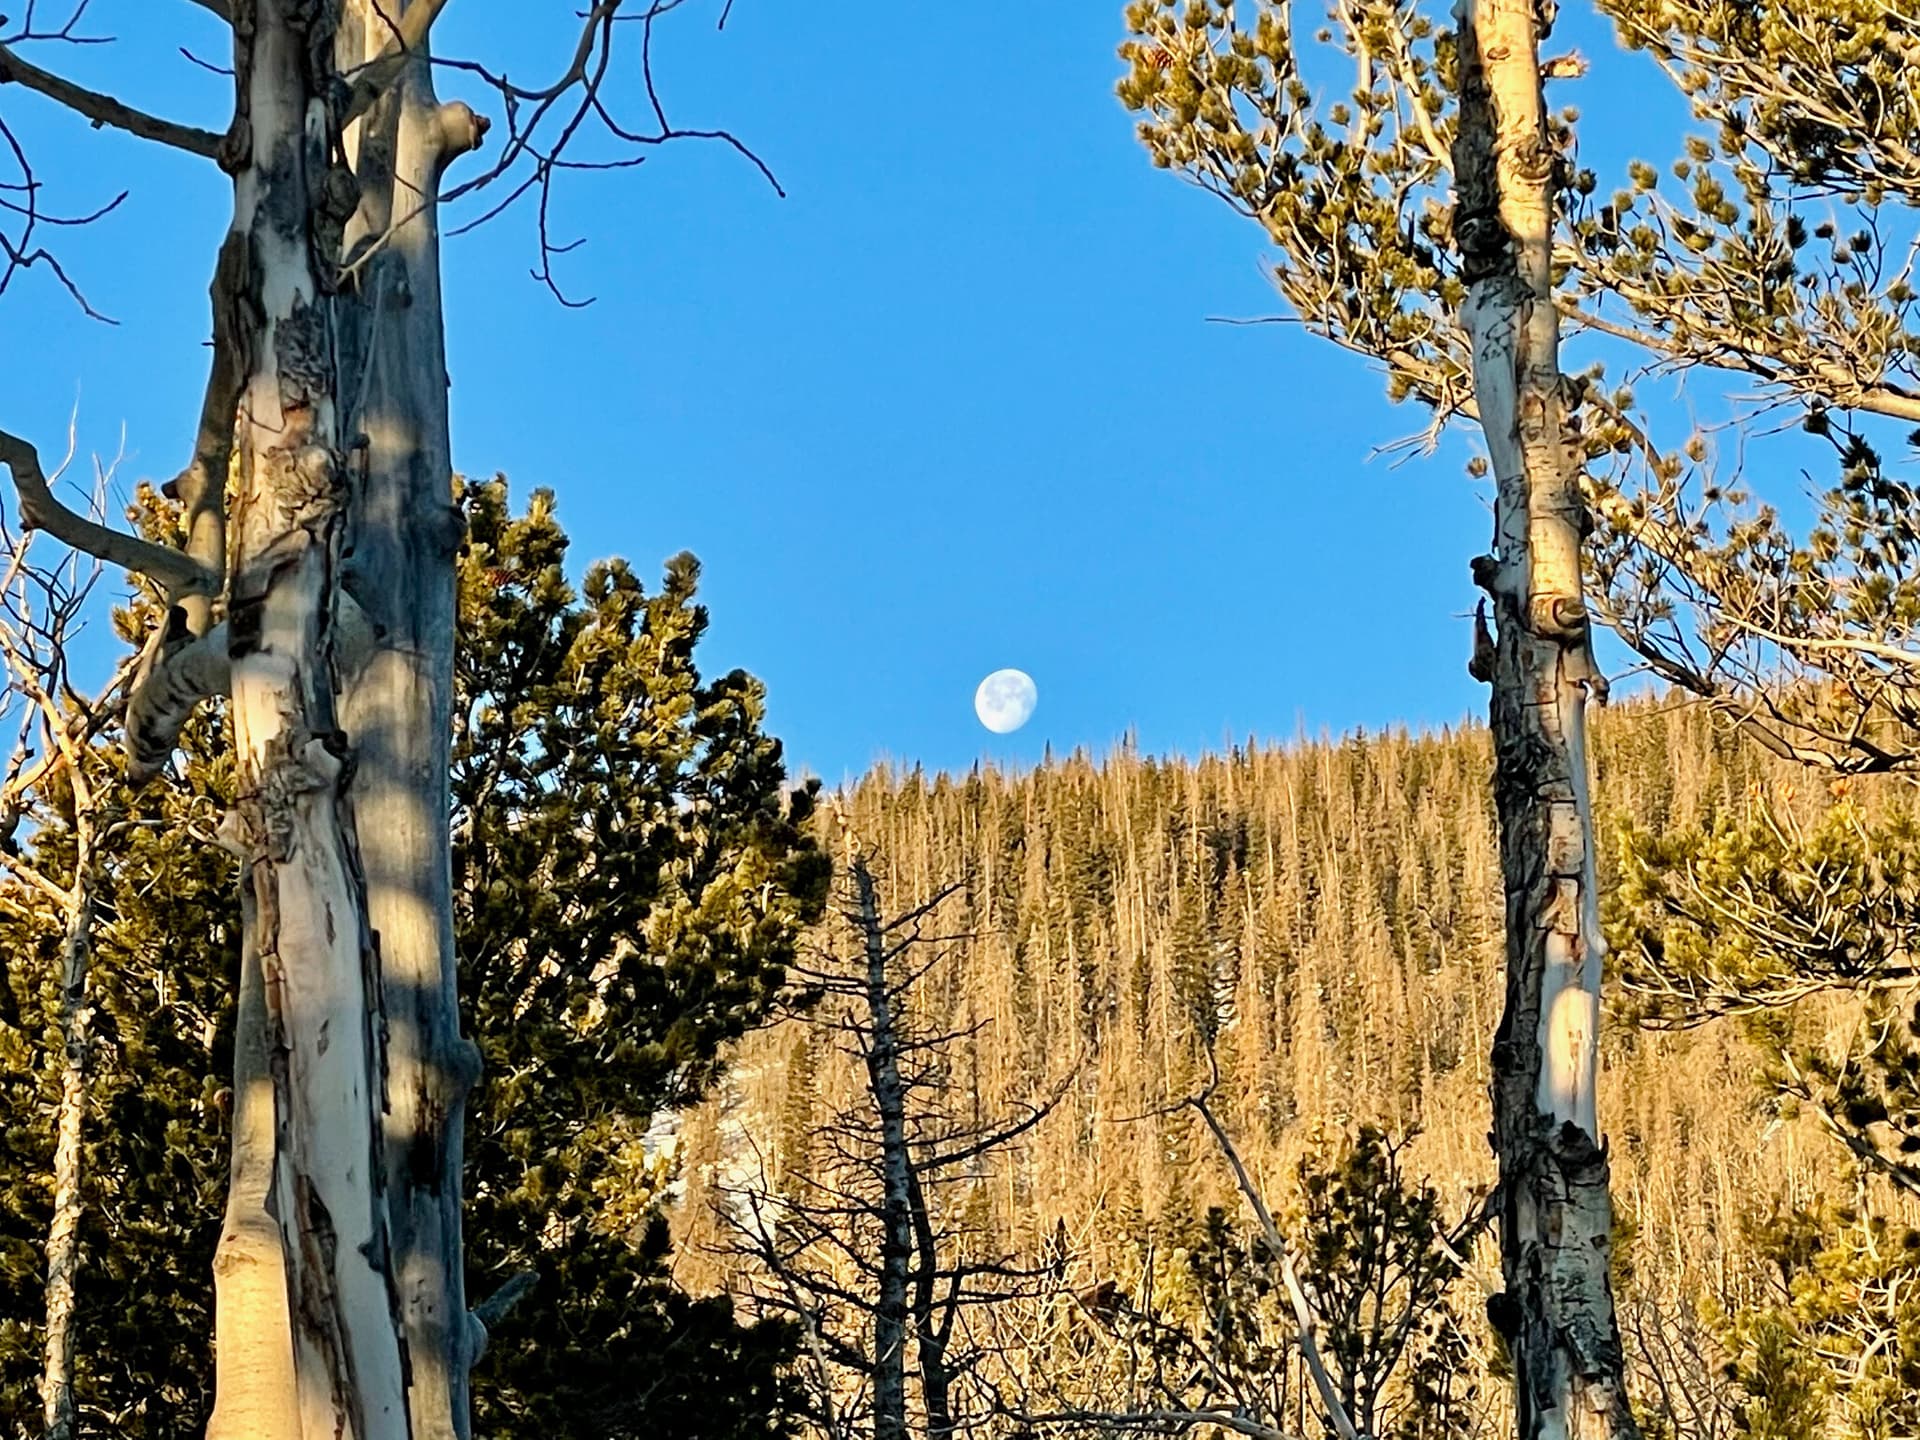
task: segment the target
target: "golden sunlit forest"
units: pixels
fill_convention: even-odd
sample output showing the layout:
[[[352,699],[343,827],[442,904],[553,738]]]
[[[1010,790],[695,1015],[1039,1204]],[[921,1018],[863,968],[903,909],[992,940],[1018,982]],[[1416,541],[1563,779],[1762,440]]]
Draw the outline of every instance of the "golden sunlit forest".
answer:
[[[940,1104],[978,1116],[1047,1107],[1038,1124],[974,1164],[951,1200],[970,1215],[961,1244],[1039,1260],[1061,1234],[1076,1294],[1112,1280],[1138,1304],[1194,1305],[1178,1277],[1209,1206],[1238,1209],[1232,1175],[1197,1114],[1169,1107],[1203,1090],[1277,1215],[1299,1205],[1299,1165],[1335,1153],[1366,1125],[1407,1141],[1400,1166],[1435,1191],[1445,1226],[1470,1213],[1492,1187],[1486,1046],[1501,1008],[1500,888],[1484,729],[1428,736],[1390,735],[1251,746],[1191,762],[1116,753],[1053,759],[1029,772],[934,776],[884,767],[822,805],[822,832],[830,848],[865,847],[887,906],[902,913],[936,898],[911,1013],[924,1034],[946,1034]],[[1899,1223],[1920,1215],[1886,1186],[1859,1178],[1844,1146],[1767,1084],[1768,1037],[1729,1017],[1686,1029],[1645,1026],[1650,1004],[1625,989],[1607,1016],[1602,1101],[1620,1219],[1615,1292],[1651,1419],[1671,1388],[1669,1433],[1728,1434],[1742,1393],[1722,1372],[1743,1357],[1737,1316],[1780,1302],[1794,1272],[1776,1232],[1783,1217],[1836,1201]],[[747,1198],[833,1186],[834,1158],[818,1138],[834,1117],[872,1105],[859,1056],[807,1014],[763,1029],[741,1043],[720,1092],[685,1118],[678,1273],[697,1287],[764,1292],[769,1278],[736,1233]],[[1823,812],[1833,797],[1684,701],[1638,700],[1603,715],[1594,745],[1604,883],[1615,890],[1631,833],[1698,829],[1720,817]],[[1499,1364],[1477,1333],[1486,1296],[1468,1272],[1449,1281],[1445,1300],[1483,1377],[1476,1405],[1447,1422],[1476,1435],[1500,1424]],[[1836,1003],[1800,1020],[1837,1052],[1858,1043],[1862,1007]],[[1840,785],[1856,803],[1910,815],[1909,789]],[[810,938],[823,951],[846,950],[848,926],[829,924]],[[1009,1281],[1008,1309],[1037,1303]],[[994,1362],[1018,1369],[1035,1357],[1002,1352]]]

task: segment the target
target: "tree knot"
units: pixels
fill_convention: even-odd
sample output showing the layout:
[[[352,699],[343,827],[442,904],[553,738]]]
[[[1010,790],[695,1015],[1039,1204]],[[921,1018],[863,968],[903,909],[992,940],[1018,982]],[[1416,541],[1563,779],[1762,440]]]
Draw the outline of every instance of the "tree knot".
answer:
[[[1535,635],[1545,639],[1567,642],[1584,640],[1588,632],[1589,617],[1583,601],[1578,595],[1552,594],[1532,596],[1529,605],[1529,627]]]

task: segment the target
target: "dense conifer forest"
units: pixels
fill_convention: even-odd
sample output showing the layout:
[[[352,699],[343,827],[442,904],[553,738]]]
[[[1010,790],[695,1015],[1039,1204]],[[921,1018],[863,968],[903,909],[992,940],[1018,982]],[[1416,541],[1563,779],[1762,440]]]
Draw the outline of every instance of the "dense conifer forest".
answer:
[[[1102,759],[1076,753],[1019,774],[983,767],[959,777],[882,767],[822,807],[822,841],[838,855],[864,847],[896,912],[936,899],[927,969],[912,996],[923,1029],[950,1035],[939,1076],[946,1106],[969,1114],[1047,1111],[1031,1129],[972,1170],[951,1203],[967,1212],[967,1244],[1010,1257],[1064,1257],[1080,1294],[1114,1281],[1122,1294],[1181,1292],[1169,1273],[1204,1245],[1209,1208],[1239,1214],[1231,1173],[1197,1113],[1177,1103],[1214,1085],[1214,1108],[1274,1209],[1300,1215],[1299,1166],[1324,1162],[1368,1126],[1405,1142],[1400,1168],[1433,1191],[1441,1217],[1465,1217],[1490,1186],[1487,1043],[1500,1009],[1500,885],[1485,730],[1259,743],[1191,761],[1150,757],[1124,745]],[[1713,1393],[1671,1399],[1667,1432],[1719,1433],[1743,1405],[1741,1341],[1814,1257],[1781,1238],[1792,1217],[1850,1205],[1899,1229],[1913,1208],[1855,1171],[1843,1146],[1765,1085],[1769,1037],[1731,1018],[1682,1029],[1659,1025],[1631,986],[1617,986],[1605,1033],[1602,1099],[1619,1207],[1614,1283],[1643,1404],[1658,1423],[1657,1387],[1705,1387]],[[835,1168],[818,1137],[864,1101],[864,1070],[811,1016],[796,1016],[742,1040],[727,1082],[683,1127],[678,1274],[693,1286],[750,1294],[767,1286],[737,1234],[744,1196],[804,1192]],[[1632,836],[1698,831],[1735,816],[1822,812],[1833,796],[1685,702],[1641,698],[1600,718],[1596,757],[1606,893],[1616,893]],[[1447,1289],[1468,1369],[1490,1380],[1501,1368],[1481,1333],[1485,1294],[1466,1276]],[[1906,787],[1842,783],[1852,802],[1884,815],[1911,809]],[[1796,1020],[1844,1040],[1859,1005],[1830,1001]],[[1482,1383],[1471,1425],[1501,1416],[1501,1386]],[[845,948],[830,924],[818,946]]]

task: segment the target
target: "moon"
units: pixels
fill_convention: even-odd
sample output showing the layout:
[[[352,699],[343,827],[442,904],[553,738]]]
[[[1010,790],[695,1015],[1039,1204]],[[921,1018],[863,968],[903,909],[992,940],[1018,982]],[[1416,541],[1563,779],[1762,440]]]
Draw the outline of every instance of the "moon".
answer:
[[[1018,730],[1030,719],[1037,705],[1039,691],[1031,677],[1018,669],[1006,668],[990,673],[977,687],[974,703],[976,713],[982,725],[995,734],[1008,734]]]

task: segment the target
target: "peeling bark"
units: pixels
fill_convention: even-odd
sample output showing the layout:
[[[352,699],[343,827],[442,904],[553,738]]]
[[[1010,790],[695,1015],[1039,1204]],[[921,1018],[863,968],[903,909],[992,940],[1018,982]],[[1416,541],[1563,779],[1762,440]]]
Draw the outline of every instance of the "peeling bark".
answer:
[[[242,860],[243,980],[236,1046],[236,1105],[231,1197],[216,1257],[216,1405],[210,1439],[401,1440],[407,1436],[407,1357],[390,1263],[383,1128],[386,1082],[381,996],[352,821],[344,801],[348,755],[335,717],[334,632],[348,500],[338,416],[331,296],[344,224],[358,199],[339,155],[332,7],[303,0],[257,0],[234,14],[242,153],[235,178],[236,305],[240,390],[227,626],[238,797],[224,835]]]
[[[1554,155],[1545,124],[1537,50],[1547,28],[1528,0],[1459,0],[1461,113],[1454,155],[1458,187],[1455,232],[1468,291],[1461,315],[1472,346],[1475,395],[1497,486],[1494,553],[1474,561],[1475,580],[1489,593],[1497,626],[1491,653],[1477,645],[1476,664],[1489,680],[1506,903],[1507,995],[1492,1055],[1495,1148],[1500,1168],[1504,1292],[1489,1301],[1489,1313],[1512,1355],[1521,1440],[1639,1436],[1625,1394],[1622,1352],[1610,1287],[1612,1215],[1607,1157],[1596,1122],[1597,1038],[1602,963],[1586,746],[1586,703],[1604,699],[1604,683],[1593,663],[1579,567],[1587,521],[1578,483],[1585,456],[1565,401],[1551,273]]]

